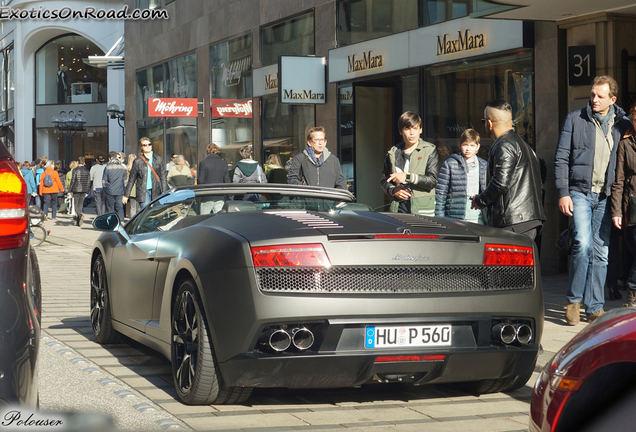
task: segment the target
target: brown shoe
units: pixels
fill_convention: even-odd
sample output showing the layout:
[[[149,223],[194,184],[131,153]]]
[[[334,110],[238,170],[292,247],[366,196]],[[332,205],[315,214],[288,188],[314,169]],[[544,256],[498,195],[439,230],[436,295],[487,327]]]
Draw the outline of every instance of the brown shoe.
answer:
[[[623,305],[626,307],[636,307],[636,290],[631,290],[630,288],[626,301],[627,302]]]
[[[602,310],[602,309],[592,314],[588,314],[587,317],[587,322],[590,323],[594,322],[597,319],[602,316],[605,312],[606,311]]]
[[[566,308],[565,319],[566,317],[566,322],[570,325],[575,325],[579,324],[580,320],[580,303],[569,303]]]

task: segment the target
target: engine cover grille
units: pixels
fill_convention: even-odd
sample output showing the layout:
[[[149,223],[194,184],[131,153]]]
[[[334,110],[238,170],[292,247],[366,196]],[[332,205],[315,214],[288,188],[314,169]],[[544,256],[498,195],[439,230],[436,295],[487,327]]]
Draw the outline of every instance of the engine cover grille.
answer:
[[[355,267],[309,268],[275,268],[265,267],[256,269],[256,275],[259,288],[262,292],[279,293],[402,293],[428,293],[490,291],[532,289],[534,285],[534,267],[486,266],[410,266],[406,267],[380,266],[357,266]]]

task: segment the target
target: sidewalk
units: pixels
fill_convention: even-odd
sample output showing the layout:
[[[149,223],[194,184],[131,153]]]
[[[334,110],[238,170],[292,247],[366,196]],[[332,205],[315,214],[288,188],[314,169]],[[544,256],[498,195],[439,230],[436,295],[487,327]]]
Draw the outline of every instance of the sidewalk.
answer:
[[[542,343],[543,351],[540,353],[536,368],[537,372],[575,335],[587,326],[584,313],[581,314],[581,322],[576,326],[566,325],[564,317],[565,307],[567,303],[566,294],[568,278],[567,273],[557,275],[546,275],[542,277],[543,282],[545,313],[545,322]],[[35,250],[48,247],[47,243],[62,246],[85,247],[87,262],[93,243],[101,233],[92,228],[92,221],[95,216],[95,208],[92,204],[86,211],[82,227],[75,226],[71,217],[63,214],[58,214],[58,221],[45,221],[46,229],[51,231],[45,243]],[[624,299],[612,301],[606,300],[605,311],[622,307]],[[42,276],[45,285],[47,282],[47,275]],[[621,291],[624,297],[628,293]]]

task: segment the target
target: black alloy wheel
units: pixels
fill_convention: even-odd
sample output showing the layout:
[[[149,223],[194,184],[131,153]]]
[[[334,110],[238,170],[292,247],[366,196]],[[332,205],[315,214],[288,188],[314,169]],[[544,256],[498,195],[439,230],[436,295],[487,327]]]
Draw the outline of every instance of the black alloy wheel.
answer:
[[[91,271],[90,315],[93,332],[98,343],[105,344],[117,343],[120,339],[119,333],[113,329],[112,323],[105,265],[102,256],[98,255],[93,263]]]
[[[207,323],[201,305],[195,283],[192,279],[186,279],[181,284],[174,302],[172,313],[172,365],[175,387],[179,397],[185,404],[200,405],[238,403],[243,402],[250,396],[252,389],[239,387],[226,387],[221,376],[214,354],[207,328]]]

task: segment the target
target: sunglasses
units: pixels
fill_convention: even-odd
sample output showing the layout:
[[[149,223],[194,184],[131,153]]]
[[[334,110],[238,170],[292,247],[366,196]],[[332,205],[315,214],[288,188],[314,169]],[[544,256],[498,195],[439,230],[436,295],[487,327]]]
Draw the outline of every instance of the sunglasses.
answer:
[[[142,144],[142,147],[146,147],[151,146],[153,145],[149,143],[150,144]]]

